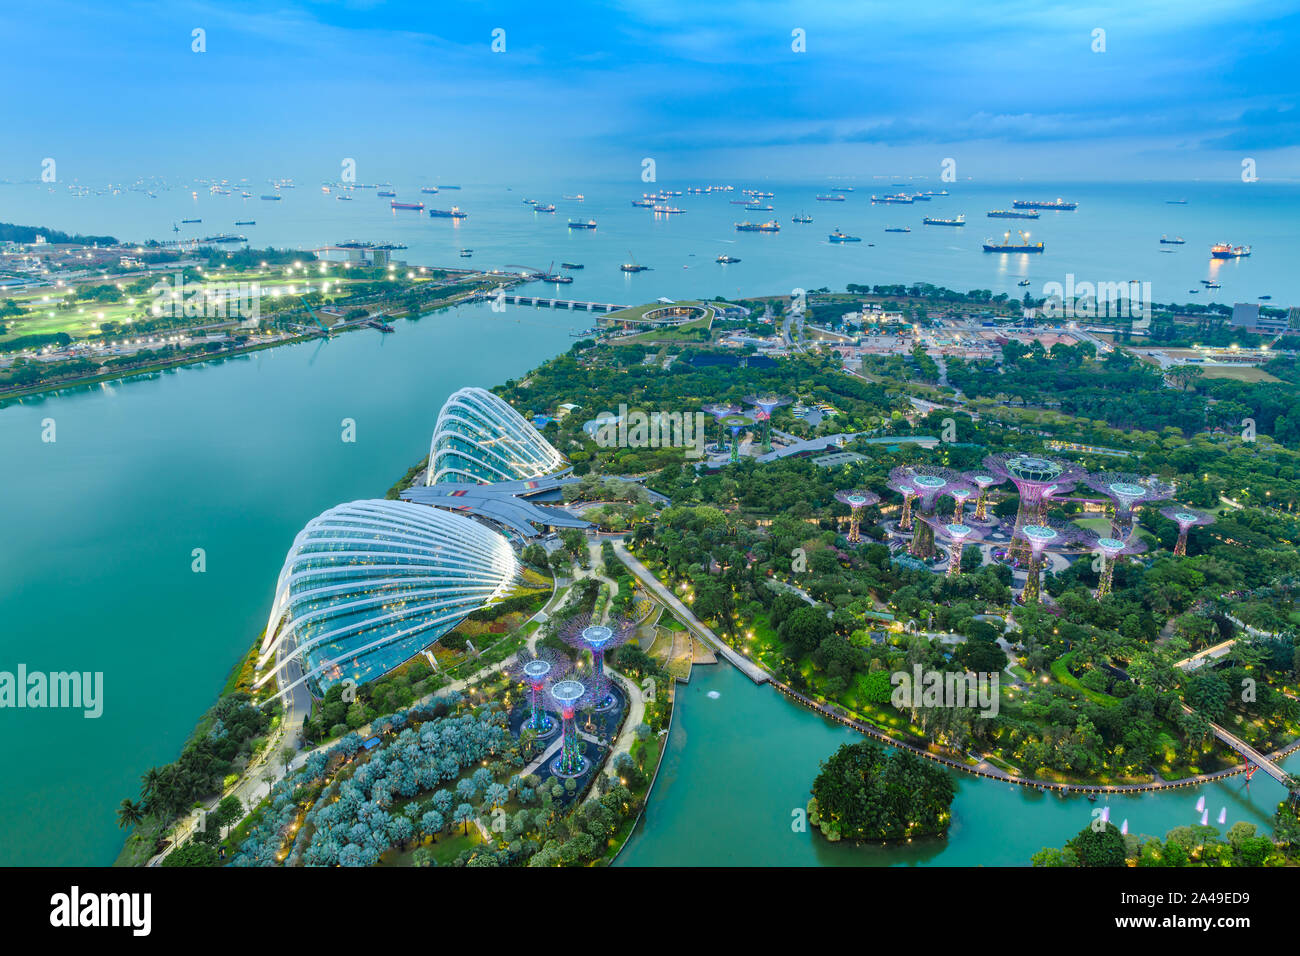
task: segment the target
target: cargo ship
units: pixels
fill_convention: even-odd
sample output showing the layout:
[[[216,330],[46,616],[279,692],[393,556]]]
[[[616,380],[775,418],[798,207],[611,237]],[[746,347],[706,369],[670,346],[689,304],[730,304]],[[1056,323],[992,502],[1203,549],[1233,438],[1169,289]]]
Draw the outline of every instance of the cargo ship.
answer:
[[[430,217],[437,218],[462,219],[467,218],[467,213],[460,211],[457,206],[453,206],[450,210],[430,209],[428,211]]]
[[[910,233],[910,227],[886,227],[884,231],[888,233]]]
[[[1006,232],[1002,243],[992,239],[987,239],[983,245],[983,251],[988,252],[1015,253],[1041,253],[1045,250],[1043,242],[1030,243],[1028,233],[1019,232],[1021,242],[1017,243],[1010,241],[1010,232]]]
[[[758,232],[779,232],[781,226],[774,220],[759,224],[755,224],[747,221],[743,223],[736,223],[735,227],[737,231],[747,232],[751,231]]]
[[[904,194],[897,194],[893,195],[883,196],[878,197],[873,195],[870,201],[874,204],[913,204],[914,201],[912,197]]]
[[[860,237],[848,235],[837,229],[827,237],[831,243],[861,242]]]
[[[741,262],[740,258],[724,254],[716,257],[715,262],[725,264]]]
[[[746,208],[757,211],[773,211],[774,207],[769,204],[765,205],[757,203],[746,204]]]
[[[571,270],[578,269],[583,269],[585,265],[578,263],[566,262],[562,262],[561,265],[562,268]]]
[[[743,193],[750,196],[755,199],[760,198],[774,198],[774,193],[755,190],[742,190]]]
[[[927,202],[932,201],[933,196],[926,194],[920,193],[916,193],[912,195],[913,201],[923,201]]]
[[[395,210],[401,209],[406,210],[422,210],[426,207],[423,202],[400,202],[395,200],[390,203],[391,208]]]
[[[1217,243],[1211,247],[1211,257],[1217,259],[1226,259],[1248,257],[1251,255],[1251,247],[1241,245],[1233,246],[1228,243]]]
[[[389,190],[381,190],[376,193],[377,197],[387,198],[391,198],[396,196],[395,191]]]
[[[202,219],[196,219],[182,219],[181,222],[183,224],[198,224],[202,222]]]
[[[336,195],[335,199],[342,201],[352,201],[353,197],[346,195]]]
[[[833,194],[835,195],[818,195],[815,197],[817,201],[828,202],[842,202],[846,201],[846,197],[843,195]]]
[[[549,213],[556,213],[556,208],[554,204],[542,205],[538,204],[533,206],[536,212]]]
[[[943,218],[925,217],[922,222],[928,225],[951,226],[961,227],[965,225],[964,215],[959,215],[955,218],[947,219]]]
[[[1185,240],[1181,237],[1177,237],[1170,239],[1166,236],[1162,235],[1160,242],[1161,244],[1176,245],[1180,245],[1185,244]]]
[[[471,257],[473,253],[473,249],[461,249],[459,252],[459,256],[465,258]]]
[[[987,212],[987,218],[1005,218],[1028,219],[1039,219],[1041,214],[1036,211],[996,210]]]
[[[589,229],[593,230],[597,228],[597,224],[595,220],[591,219],[587,221],[579,221],[570,219],[567,226],[571,229]]]
[[[247,220],[243,221],[236,221],[234,224],[237,226],[249,226],[256,225],[256,221],[252,220]]]
[[[462,187],[459,185],[445,185],[439,184],[436,188],[444,190],[460,190]]]
[[[427,186],[420,189],[421,193],[428,194],[435,194],[439,192],[438,187],[434,186]]]
[[[633,200],[631,204],[635,207],[648,208],[653,208],[655,205],[655,200],[650,198],[643,198],[641,199]]]
[[[654,206],[653,211],[657,214],[684,214],[686,210],[673,206]]]
[[[577,194],[575,195],[562,195],[562,199],[569,201],[575,201],[580,202],[584,201],[585,197],[583,194]]]
[[[260,198],[267,201],[281,201],[283,196],[271,194],[263,194]]]
[[[1035,201],[1017,200],[1013,201],[1013,207],[1019,209],[1075,210],[1078,204],[1058,198],[1056,200],[1050,201]]]
[[[812,223],[813,219],[805,213],[800,213],[802,214],[792,217],[792,222],[805,224]]]

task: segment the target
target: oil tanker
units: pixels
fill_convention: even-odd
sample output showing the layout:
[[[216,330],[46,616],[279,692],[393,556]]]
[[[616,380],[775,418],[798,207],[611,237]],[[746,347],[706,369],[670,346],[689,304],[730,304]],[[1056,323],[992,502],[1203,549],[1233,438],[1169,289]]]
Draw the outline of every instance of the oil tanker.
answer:
[[[404,210],[423,210],[425,207],[423,202],[400,202],[395,200],[390,203],[391,208],[395,210],[401,209]]]
[[[952,226],[956,226],[960,227],[965,225],[964,215],[959,215],[955,218],[951,219],[928,217],[923,218],[923,223],[929,225]]]
[[[1035,211],[995,210],[987,212],[987,218],[1006,218],[1029,219],[1039,219],[1041,214]]]
[[[1215,259],[1226,259],[1248,257],[1251,255],[1251,247],[1242,245],[1234,246],[1228,243],[1218,243],[1211,247],[1211,256]]]
[[[1020,232],[1020,243],[1010,241],[1010,233],[1006,232],[1003,241],[999,242],[993,239],[987,239],[983,245],[983,252],[1014,253],[1041,253],[1045,250],[1043,242],[1030,243],[1027,233]]]
[[[432,209],[428,210],[430,217],[437,218],[462,219],[467,218],[467,213],[461,212],[457,206],[453,206],[450,210]]]

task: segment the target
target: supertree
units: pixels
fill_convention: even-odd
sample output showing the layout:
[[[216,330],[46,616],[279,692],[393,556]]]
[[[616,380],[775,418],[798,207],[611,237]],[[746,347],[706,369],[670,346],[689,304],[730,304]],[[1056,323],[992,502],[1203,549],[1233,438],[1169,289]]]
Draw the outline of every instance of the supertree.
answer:
[[[726,444],[724,419],[740,412],[740,407],[729,404],[717,403],[703,406],[703,411],[711,415],[718,424],[718,449],[726,448]]]
[[[1021,551],[1020,557],[1027,557],[1028,546],[1025,540],[1016,536],[1020,529],[1028,524],[1039,523],[1045,517],[1044,498],[1049,491],[1056,493],[1074,485],[1085,473],[1080,467],[1061,461],[1013,453],[1002,453],[986,457],[983,462],[984,469],[1002,481],[1011,481],[1015,486],[1020,498],[1013,533],[1018,544],[1013,544],[1012,552]]]
[[[1016,529],[1015,537],[1024,543],[1030,554],[1026,581],[1020,596],[1020,604],[1036,603],[1040,597],[1040,576],[1042,556],[1045,552],[1061,550],[1073,545],[1093,542],[1095,536],[1073,524],[1049,519],[1043,519]]]
[[[922,514],[931,514],[939,497],[960,487],[969,489],[957,471],[939,466],[919,465],[902,465],[890,471],[890,485],[895,488],[910,487],[918,501],[918,506]],[[933,532],[928,524],[923,523],[917,526],[913,535],[910,553],[913,557],[923,560],[932,559],[934,551]]]
[[[731,435],[730,452],[730,462],[735,463],[739,461],[739,450],[740,446],[739,435],[750,426],[754,424],[754,419],[746,414],[735,413],[725,416],[720,422]]]
[[[1093,545],[1100,555],[1101,561],[1100,579],[1096,594],[1097,598],[1102,598],[1111,592],[1115,562],[1120,557],[1144,552],[1146,548],[1145,542],[1137,535],[1133,534],[1126,540],[1110,537],[1099,537]]]
[[[947,522],[940,516],[923,516],[921,520],[931,527],[933,531],[948,543],[949,555],[947,574],[951,576],[959,575],[962,553],[966,544],[982,540],[984,536],[983,530],[961,522]]]
[[[609,694],[608,678],[593,675],[579,680],[570,678],[549,684],[547,688],[548,696],[562,716],[563,742],[561,752],[550,765],[553,774],[563,777],[575,777],[581,775],[589,766],[577,731],[576,712],[594,707]]]
[[[954,499],[955,505],[953,516],[953,522],[961,525],[964,521],[964,510],[966,502],[977,493],[975,488],[966,483],[951,488],[946,493]]]
[[[1003,479],[984,471],[973,471],[963,474],[964,479],[978,489],[978,497],[974,516],[974,520],[981,522],[987,521],[988,489],[1000,483]]]
[[[754,406],[757,410],[754,417],[763,424],[762,448],[764,452],[771,452],[770,423],[771,416],[776,408],[790,404],[793,400],[789,396],[770,394],[752,395],[744,397],[745,403]]]
[[[1173,551],[1174,555],[1181,556],[1186,555],[1186,549],[1188,534],[1191,527],[1208,525],[1213,523],[1215,519],[1212,514],[1179,505],[1175,505],[1161,509],[1160,513],[1168,519],[1175,522],[1179,528],[1179,535]]]
[[[912,503],[917,494],[915,487],[909,478],[905,477],[894,478],[892,471],[891,476],[887,483],[887,487],[901,495],[903,499],[903,505],[897,527],[901,531],[906,531],[912,529]]]
[[[592,666],[591,674],[601,676],[605,675],[604,660],[605,653],[625,644],[634,636],[636,623],[622,618],[611,618],[609,624],[592,623],[590,614],[580,614],[562,623],[557,629],[558,636],[572,647],[590,651]],[[600,701],[602,708],[612,703],[612,699]]]
[[[851,520],[850,531],[846,541],[851,544],[860,542],[860,520],[861,512],[866,508],[878,504],[880,500],[879,495],[867,490],[837,490],[834,495],[836,500],[848,506],[851,512]]]
[[[533,729],[539,736],[547,736],[555,730],[555,723],[545,711],[546,686],[563,678],[572,665],[566,656],[542,647],[531,656],[521,656],[512,667],[513,676],[529,688],[529,716],[521,728]]]
[[[1126,538],[1130,533],[1135,508],[1142,504],[1171,499],[1177,490],[1173,484],[1153,476],[1145,477],[1130,473],[1112,472],[1100,472],[1085,476],[1085,486],[1101,493],[1111,500],[1115,511],[1111,520],[1113,537]]]

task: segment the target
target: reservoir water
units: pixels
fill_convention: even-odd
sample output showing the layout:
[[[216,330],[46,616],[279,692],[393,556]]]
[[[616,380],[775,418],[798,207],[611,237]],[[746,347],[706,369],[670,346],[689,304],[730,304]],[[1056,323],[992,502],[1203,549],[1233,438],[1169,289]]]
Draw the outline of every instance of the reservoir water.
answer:
[[[570,347],[570,331],[593,324],[586,313],[478,306],[398,323],[395,336],[366,331],[144,378],[60,393],[0,407],[0,670],[103,672],[105,712],[96,720],[66,709],[1,711],[0,865],[108,864],[122,844],[114,813],[123,797],[137,797],[142,772],[173,759],[238,657],[261,631],[282,558],[301,525],[327,507],[355,498],[378,497],[425,453],[439,405],[458,386],[497,384]],[[410,263],[498,267],[572,261],[586,265],[562,296],[632,304],[667,296],[751,295],[846,284],[921,281],[1015,293],[1024,269],[1036,280],[1149,280],[1159,301],[1207,276],[1209,242],[1254,243],[1254,257],[1221,266],[1222,302],[1269,293],[1277,306],[1300,299],[1300,282],[1285,255],[1300,190],[1274,184],[952,185],[953,197],[906,208],[869,206],[870,182],[839,204],[814,202],[823,185],[771,186],[776,213],[757,213],[728,203],[737,193],[673,198],[688,214],[657,218],[629,203],[650,185],[633,182],[540,189],[472,184],[425,201],[471,211],[462,225],[389,210],[367,190],[348,203],[303,186],[276,203],[169,190],[153,201],[138,193],[79,198],[33,185],[0,184],[0,220],[137,239],[170,238],[173,220],[202,217],[199,235],[233,230],[234,219],[257,219],[246,231],[256,244],[309,247],[350,238],[405,242]],[[1090,806],[961,776],[952,832],[946,843],[881,850],[828,845],[790,831],[790,812],[804,804],[817,764],[850,735],[722,666],[701,669],[683,694],[666,762],[640,831],[619,863],[1023,863],[1042,845],[1060,845],[1087,822]],[[1047,213],[1033,231],[1053,251],[1040,262],[981,254],[978,243],[995,228],[977,217],[1014,199],[1059,196],[1080,201],[1077,213]],[[1207,789],[1215,813],[1266,823],[1281,788],[1257,777],[1246,796],[1242,777]],[[1159,835],[1191,817],[1196,791],[1122,801],[1132,828]],[[736,234],[733,221],[780,217],[781,235]],[[971,223],[964,230],[922,227],[920,217],[963,213]],[[835,226],[865,236],[859,247],[831,247],[824,236]],[[1189,244],[1166,256],[1156,244],[1160,233],[1184,235]],[[533,213],[520,202],[525,196],[558,204],[556,215]],[[569,215],[599,220],[595,233],[566,230]],[[616,267],[631,256],[653,270],[626,276]],[[356,443],[340,440],[346,417],[356,421]],[[802,208],[817,218],[808,228],[788,222]],[[883,234],[894,222],[913,226],[911,235]],[[712,262],[723,251],[743,259],[733,267]],[[203,551],[206,572],[192,571],[195,549]],[[560,200],[581,190],[589,199],[581,204]],[[456,258],[461,246],[476,249],[472,261]],[[41,441],[52,421],[56,441]]]

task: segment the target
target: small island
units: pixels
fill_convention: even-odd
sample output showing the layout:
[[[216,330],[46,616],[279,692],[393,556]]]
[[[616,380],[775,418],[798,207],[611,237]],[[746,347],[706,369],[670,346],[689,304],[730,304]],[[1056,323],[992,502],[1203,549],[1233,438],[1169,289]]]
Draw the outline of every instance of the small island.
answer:
[[[955,791],[951,776],[941,768],[905,750],[889,750],[869,739],[855,744],[844,744],[822,764],[808,803],[809,820],[832,842],[843,839],[891,841],[924,836],[941,836],[947,833]]]

